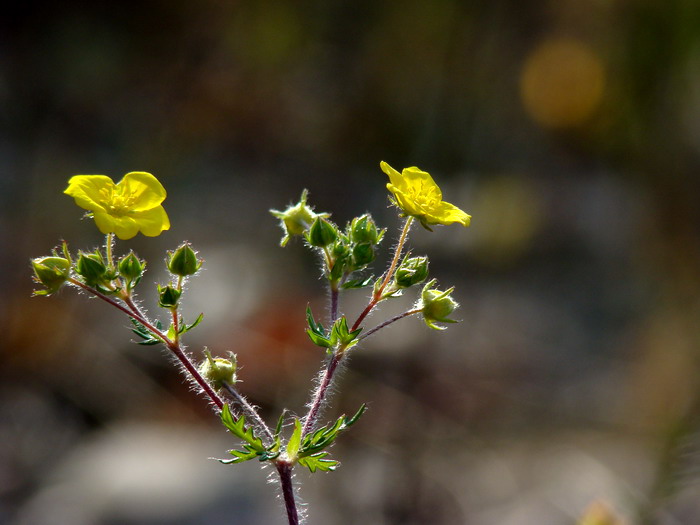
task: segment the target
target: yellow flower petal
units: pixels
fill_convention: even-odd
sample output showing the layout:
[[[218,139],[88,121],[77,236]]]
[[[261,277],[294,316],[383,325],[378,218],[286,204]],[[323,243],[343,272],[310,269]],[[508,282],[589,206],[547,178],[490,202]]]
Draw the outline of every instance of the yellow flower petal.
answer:
[[[416,167],[404,168],[401,175],[407,185],[414,190],[414,191],[424,195],[429,195],[433,198],[440,200],[442,199],[442,192],[429,173],[423,171]]]
[[[402,210],[405,215],[415,217],[428,229],[428,225],[439,224],[445,225],[459,223],[468,227],[471,218],[468,214],[454,205],[442,200],[442,192],[429,173],[423,171],[416,167],[405,168],[400,174],[383,160],[379,166],[389,177],[390,181],[387,185],[387,189],[393,194],[396,205]]]
[[[391,184],[398,188],[404,187],[403,179],[399,173],[392,167],[387,163],[385,161],[381,161],[380,164],[381,169],[389,176]]]
[[[158,206],[148,211],[140,212],[133,217],[138,222],[141,233],[146,236],[152,237],[160,235],[162,231],[170,229],[170,222],[165,210],[162,206]]]
[[[111,178],[103,175],[77,175],[70,178],[68,188],[63,192],[74,198],[77,205],[84,209],[92,211],[105,211],[104,206],[100,203],[103,199],[101,192],[106,188],[114,188],[115,185]]]
[[[435,223],[446,224],[459,223],[466,227],[470,225],[471,216],[452,204],[442,201],[434,213],[435,218],[439,219],[439,221]]]
[[[151,209],[161,204],[167,195],[165,189],[162,185],[152,174],[144,172],[130,172],[124,176],[122,180],[117,185],[125,197],[129,196],[132,200],[129,207],[131,211],[142,211]]]
[[[133,218],[126,216],[116,217],[107,213],[101,213],[95,212],[94,215],[95,222],[99,230],[104,234],[111,233],[115,233],[119,239],[126,240],[133,238],[139,232],[139,225]]]
[[[101,175],[81,175],[72,177],[64,193],[73,197],[79,206],[92,212],[97,226],[103,234],[114,233],[122,240],[133,238],[140,230],[145,236],[155,236],[170,228],[169,218],[161,204],[166,197],[166,191],[160,182],[151,174],[144,172],[132,172],[125,175],[119,183],[115,184],[109,177]]]

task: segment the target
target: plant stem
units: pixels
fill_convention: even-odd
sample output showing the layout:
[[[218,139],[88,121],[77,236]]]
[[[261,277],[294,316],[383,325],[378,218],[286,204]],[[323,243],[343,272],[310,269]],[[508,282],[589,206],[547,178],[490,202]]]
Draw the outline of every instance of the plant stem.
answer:
[[[221,410],[224,404],[220,397],[213,390],[208,383],[201,375],[183,350],[178,342],[170,340],[167,335],[157,328],[147,319],[130,299],[125,301],[129,308],[122,305],[113,299],[98,291],[73,278],[69,278],[68,281],[103,300],[122,311],[127,315],[141,324],[163,342],[164,345],[175,355],[182,365],[202,389],[214,404]]]
[[[389,325],[399,320],[409,316],[422,312],[422,307],[417,309],[410,310],[398,315],[397,315],[390,319],[383,322],[377,326],[369,330],[358,337],[358,341],[362,340],[366,338]]]
[[[105,248],[108,265],[110,269],[114,268],[113,257],[112,253],[114,241],[113,234],[114,233],[110,232],[106,234]]]
[[[269,428],[262,419],[256,409],[248,402],[246,398],[235,389],[236,388],[229,383],[223,380],[222,384],[227,391],[241,407],[245,414],[249,416],[253,420],[253,424],[264,433],[267,440],[266,446],[271,446],[275,439]]]
[[[306,435],[313,430],[319,415],[320,410],[326,397],[335,372],[344,354],[342,347],[335,351],[328,362],[314,395],[307,414],[304,420],[304,424],[302,430],[302,437]]]
[[[338,318],[339,312],[339,285],[338,281],[330,281],[329,283],[331,304],[330,311],[330,321],[329,325],[332,326]]]
[[[173,307],[171,310],[172,320],[172,324],[174,332],[174,341],[177,345],[179,342],[179,329],[178,314],[177,307]]]
[[[184,367],[216,406],[221,410],[224,404],[221,399],[202,376],[189,358],[183,350],[178,342],[168,340],[167,346],[173,353]]]
[[[395,249],[394,257],[386,274],[383,282],[376,295],[381,296],[381,294],[393,276],[395,270],[399,260],[413,220],[413,216],[408,216],[405,220],[399,240]]]
[[[346,349],[340,346],[333,354],[328,362],[312,400],[302,428],[302,436],[306,435],[314,429],[322,406],[326,398],[335,373]],[[395,248],[394,255],[381,285],[374,293],[369,303],[355,322],[350,331],[356,330],[365,318],[382,298],[382,293],[392,278],[404,247],[413,218],[409,216],[405,220],[399,240]],[[369,332],[365,337],[401,318],[418,312],[411,311],[379,326]],[[333,289],[331,285],[331,314],[334,318],[338,315],[333,306]]]
[[[356,330],[365,318],[381,300],[383,292],[393,276],[397,266],[414,217],[408,216],[404,223],[400,237],[395,249],[394,255],[380,287],[374,292],[371,300],[352,326],[351,331]]]
[[[283,497],[288,518],[289,525],[299,525],[299,520],[294,493],[292,478],[292,466],[286,461],[277,461],[276,465],[280,478]]]

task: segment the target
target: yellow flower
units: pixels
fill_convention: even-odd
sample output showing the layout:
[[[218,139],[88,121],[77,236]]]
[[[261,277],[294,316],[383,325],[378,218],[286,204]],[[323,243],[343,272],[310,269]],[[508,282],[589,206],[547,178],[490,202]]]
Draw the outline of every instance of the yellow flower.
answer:
[[[418,219],[424,227],[430,230],[429,225],[440,224],[444,225],[459,223],[466,227],[470,224],[471,216],[452,204],[442,200],[442,194],[440,189],[429,174],[416,167],[404,168],[401,174],[382,160],[380,164],[381,168],[390,178],[387,188],[394,196],[396,205],[408,216],[412,216]]]
[[[142,172],[130,172],[124,176],[122,180],[116,184],[109,177],[102,175],[77,175],[72,177],[64,193],[74,198],[77,205],[91,212],[97,226],[103,234],[114,233],[122,240],[130,239],[140,232],[147,236],[155,236],[170,228],[169,218],[161,204],[166,197],[166,191],[159,181],[150,173]]]

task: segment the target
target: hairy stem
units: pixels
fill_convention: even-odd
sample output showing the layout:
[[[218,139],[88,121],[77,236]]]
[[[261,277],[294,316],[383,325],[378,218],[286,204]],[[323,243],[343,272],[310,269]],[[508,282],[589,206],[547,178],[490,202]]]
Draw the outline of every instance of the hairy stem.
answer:
[[[417,308],[405,312],[401,314],[395,316],[383,322],[377,326],[369,330],[358,337],[358,341],[366,338],[389,325],[408,316],[416,314],[422,312],[422,308]]]
[[[197,370],[178,342],[170,340],[167,335],[153,325],[141,312],[131,300],[125,301],[129,308],[125,307],[117,301],[73,278],[68,278],[69,282],[79,287],[105,301],[120,310],[127,315],[138,322],[162,341],[165,346],[173,353],[187,371],[198,384],[209,398],[219,409],[223,409],[223,402]]]
[[[379,302],[386,287],[394,275],[406,241],[410,227],[413,221],[413,217],[409,216],[405,220],[399,240],[395,248],[394,255],[382,283],[379,288],[375,290],[369,303],[361,313],[353,325],[351,331],[358,329],[361,323]]]
[[[332,326],[338,318],[339,314],[339,285],[338,281],[332,281],[329,283],[330,293],[330,321],[329,325]]]
[[[331,357],[327,365],[312,399],[308,412],[304,420],[304,424],[302,430],[302,436],[305,436],[313,430],[318,418],[320,410],[328,393],[334,374],[344,354],[343,349],[338,349]]]
[[[113,233],[110,232],[106,234],[105,246],[107,262],[110,269],[114,268],[113,255],[112,253],[114,241]]]
[[[292,465],[285,461],[277,461],[276,465],[280,478],[283,497],[288,518],[289,525],[299,525],[299,518],[295,498],[292,477]]]
[[[236,390],[234,386],[224,380],[222,383],[224,387],[229,394],[242,409],[245,414],[252,420],[255,427],[263,432],[267,441],[266,446],[271,446],[275,439],[269,428],[262,419],[256,409],[249,403],[245,397]]]

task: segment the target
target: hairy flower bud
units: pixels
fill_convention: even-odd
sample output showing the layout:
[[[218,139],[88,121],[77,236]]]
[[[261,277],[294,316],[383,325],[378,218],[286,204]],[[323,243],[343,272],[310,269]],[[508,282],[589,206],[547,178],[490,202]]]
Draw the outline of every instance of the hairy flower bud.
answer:
[[[380,233],[370,215],[366,214],[353,219],[349,228],[351,240],[356,243],[364,243],[377,244],[381,238],[383,232]]]
[[[298,203],[290,206],[283,211],[270,210],[271,214],[280,219],[281,225],[286,235],[281,240],[280,245],[284,247],[293,235],[303,235],[310,227],[317,217],[329,217],[328,213],[315,214],[311,207],[306,204],[308,194],[308,190],[303,190],[301,197]]]
[[[428,269],[429,263],[428,258],[424,256],[418,257],[407,257],[402,262],[396,271],[395,276],[395,281],[398,286],[402,288],[407,288],[425,281],[428,275]]]
[[[141,278],[145,270],[146,262],[141,260],[132,252],[121,258],[118,262],[117,266],[119,274],[128,281],[136,281]]]
[[[169,285],[163,287],[158,284],[159,306],[166,308],[173,308],[177,306],[180,297],[182,292],[173,286]]]
[[[421,295],[421,300],[419,305],[422,309],[423,318],[429,327],[438,330],[444,330],[446,327],[435,324],[436,322],[449,323],[453,323],[458,322],[447,317],[460,305],[449,295],[454,291],[454,287],[444,291],[437,290],[432,288],[435,284],[437,280],[433,279],[424,286]]]
[[[31,262],[35,277],[35,280],[45,286],[47,290],[36,291],[34,295],[49,295],[56,292],[64,283],[70,275],[70,261],[66,258],[55,256],[48,256],[33,259]]]
[[[169,253],[167,264],[168,269],[172,274],[183,277],[195,274],[200,269],[202,262],[198,259],[196,254],[189,244],[185,243],[171,253]]]
[[[79,252],[78,261],[77,260],[75,271],[84,278],[85,282],[88,286],[98,286],[105,283],[108,279],[108,269],[100,252],[96,251],[92,253]]]
[[[371,244],[367,243],[362,243],[354,246],[352,253],[354,266],[357,268],[360,268],[369,264],[375,259],[375,253],[374,248]]]
[[[335,225],[334,225],[322,217],[318,216],[314,221],[309,230],[307,237],[308,242],[313,246],[322,248],[334,243],[338,236],[338,231]]]
[[[206,359],[199,365],[198,370],[203,377],[211,384],[214,389],[218,390],[223,387],[224,382],[228,383],[232,385],[236,382],[236,374],[237,364],[235,354],[229,352],[229,359],[219,358],[213,358],[208,350],[205,350]]]

